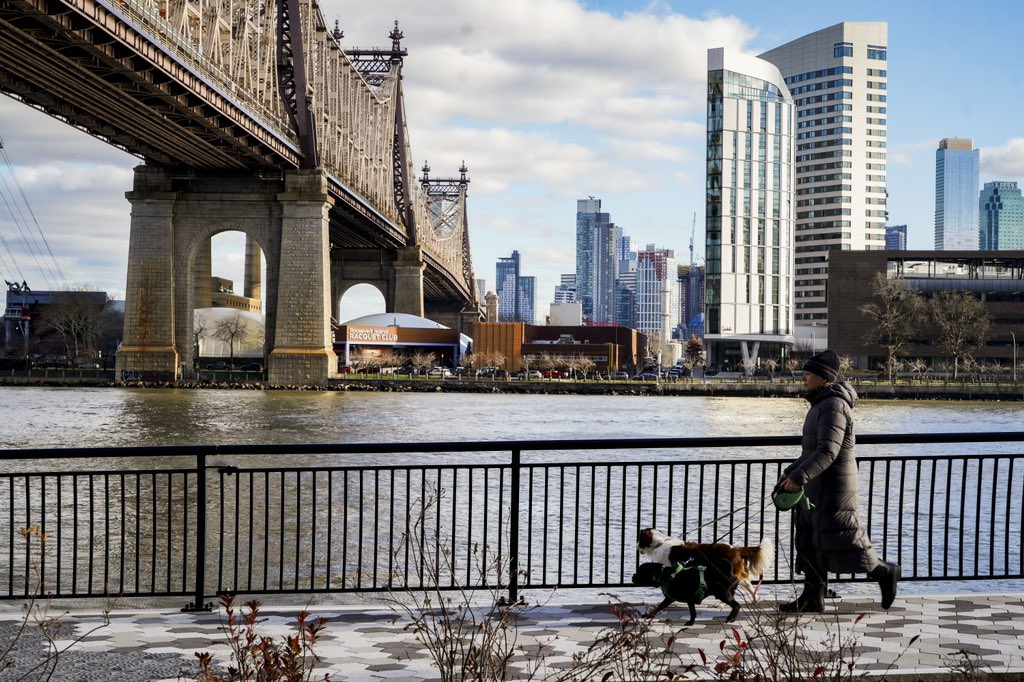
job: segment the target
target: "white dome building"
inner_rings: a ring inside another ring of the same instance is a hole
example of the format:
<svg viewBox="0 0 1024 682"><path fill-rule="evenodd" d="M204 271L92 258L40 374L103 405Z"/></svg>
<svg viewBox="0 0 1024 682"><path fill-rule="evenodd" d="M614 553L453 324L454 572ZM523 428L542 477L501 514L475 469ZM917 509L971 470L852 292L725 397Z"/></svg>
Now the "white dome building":
<svg viewBox="0 0 1024 682"><path fill-rule="evenodd" d="M410 314L392 312L371 314L352 319L337 328L335 348L340 364L349 365L353 351L373 353L391 351L407 355L418 349L435 353L441 364L453 366L457 365L460 357L470 350L471 338L434 321Z"/></svg>
<svg viewBox="0 0 1024 682"><path fill-rule="evenodd" d="M226 358L231 355L231 345L228 331L234 324L234 319L237 315L239 323L234 334L234 357L264 357L265 324L264 315L230 308L217 308L199 308L194 310L195 330L202 326L202 331L199 335L199 357L209 357Z"/></svg>

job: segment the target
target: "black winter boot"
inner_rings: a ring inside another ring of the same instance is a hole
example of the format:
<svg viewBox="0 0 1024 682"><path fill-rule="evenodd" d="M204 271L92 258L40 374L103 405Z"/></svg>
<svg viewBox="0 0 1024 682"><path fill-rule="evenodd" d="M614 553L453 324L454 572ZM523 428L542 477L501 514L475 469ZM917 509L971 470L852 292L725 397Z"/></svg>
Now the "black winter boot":
<svg viewBox="0 0 1024 682"><path fill-rule="evenodd" d="M778 607L780 612L789 613L819 613L824 612L825 586L820 584L813 584L805 582L802 594L795 601L783 604Z"/></svg>
<svg viewBox="0 0 1024 682"><path fill-rule="evenodd" d="M883 609L889 609L894 601L897 590L897 584L901 575L901 570L898 564L883 561L873 570L867 575L871 578L878 582L881 590L881 605Z"/></svg>

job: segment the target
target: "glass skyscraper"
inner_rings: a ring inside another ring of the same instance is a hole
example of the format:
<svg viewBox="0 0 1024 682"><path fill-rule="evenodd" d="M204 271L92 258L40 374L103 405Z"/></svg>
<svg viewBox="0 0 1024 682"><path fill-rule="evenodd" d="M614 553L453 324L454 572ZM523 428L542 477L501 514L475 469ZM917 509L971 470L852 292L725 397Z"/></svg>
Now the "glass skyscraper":
<svg viewBox="0 0 1024 682"><path fill-rule="evenodd" d="M971 138L945 138L940 141L936 154L934 244L935 250L979 250L979 235L979 152L974 147Z"/></svg>
<svg viewBox="0 0 1024 682"><path fill-rule="evenodd" d="M887 22L842 22L792 41L759 56L779 68L795 105L795 329L798 340L809 341L827 336L827 306L828 252L835 250L883 250L887 215Z"/></svg>
<svg viewBox="0 0 1024 682"><path fill-rule="evenodd" d="M907 250L907 225L887 225L885 235L885 250L890 251L903 251Z"/></svg>
<svg viewBox="0 0 1024 682"><path fill-rule="evenodd" d="M621 230L611 223L609 213L601 213L601 199L590 198L577 201L576 228L576 262L577 296L582 305L585 320L593 323L610 324L615 322L616 286L618 267L618 254Z"/></svg>
<svg viewBox="0 0 1024 682"><path fill-rule="evenodd" d="M765 355L782 356L785 346L793 344L793 166L794 104L778 68L764 60L715 48L708 50L707 173L706 178L706 346L711 364L727 361L733 365Z"/></svg>
<svg viewBox="0 0 1024 682"><path fill-rule="evenodd" d="M980 196L979 206L980 224L980 250L1007 250L1024 249L1024 197L1016 182L996 181L985 184Z"/></svg>
<svg viewBox="0 0 1024 682"><path fill-rule="evenodd" d="M535 292L535 278L522 276L520 272L520 255L518 251L513 251L511 257L500 257L496 264L496 285L498 300L498 322L524 322L528 324L534 324Z"/></svg>

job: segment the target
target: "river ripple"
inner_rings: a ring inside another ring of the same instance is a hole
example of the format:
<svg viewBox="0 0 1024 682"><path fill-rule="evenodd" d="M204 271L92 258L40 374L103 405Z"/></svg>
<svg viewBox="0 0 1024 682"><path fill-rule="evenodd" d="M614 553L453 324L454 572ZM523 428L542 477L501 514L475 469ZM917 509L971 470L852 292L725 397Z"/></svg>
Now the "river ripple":
<svg viewBox="0 0 1024 682"><path fill-rule="evenodd" d="M353 443L534 439L791 435L799 433L807 404L800 398L777 398L622 396L354 392L1 387L0 402L4 407L0 424L0 449L24 448L222 444ZM1024 426L1024 402L861 401L856 411L858 434L1019 430Z"/></svg>

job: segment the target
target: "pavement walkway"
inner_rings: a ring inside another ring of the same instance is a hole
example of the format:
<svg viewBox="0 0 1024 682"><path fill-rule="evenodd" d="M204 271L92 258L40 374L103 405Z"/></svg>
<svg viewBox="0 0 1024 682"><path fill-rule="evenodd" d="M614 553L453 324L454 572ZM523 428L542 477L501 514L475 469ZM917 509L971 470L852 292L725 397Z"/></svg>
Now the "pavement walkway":
<svg viewBox="0 0 1024 682"><path fill-rule="evenodd" d="M833 601L825 615L782 617L775 613L773 601L758 607L744 605L734 629L722 621L726 611L711 598L699 607L697 624L685 628L686 605L676 605L665 614L673 621L655 620L650 633L660 642L675 634L670 658L661 660L677 672L691 666L686 678L715 678L714 667L743 651L749 672L771 655L779 655L780 665L802 656L801 669L810 676L821 659L840 649L851 676L910 680L979 679L979 671L1005 679L1024 679L1024 594L971 594L943 596L901 596L889 612L880 611L874 598L852 596ZM52 679L70 682L171 681L197 679L196 652L211 652L219 665L230 663L230 651L223 629L223 611L188 613L165 609L112 611L108 625L97 611L70 611L60 617L59 646L75 645L60 655ZM380 605L311 607L312 615L330 618L315 650L321 658L315 679L348 680L435 680L440 675L426 648L408 627L411 620ZM607 600L589 603L551 603L517 610L517 652L510 666L509 679L568 680L574 654L584 656L592 643L622 631L621 621ZM14 663L0 671L0 680L16 679L45 659L46 647L37 627L28 627L8 656ZM620 651L579 679L631 679L644 679L656 672L649 659L630 659ZM292 633L298 607L263 606L257 631L276 638ZM19 627L21 613L10 604L0 612L0 653L8 647Z"/></svg>

